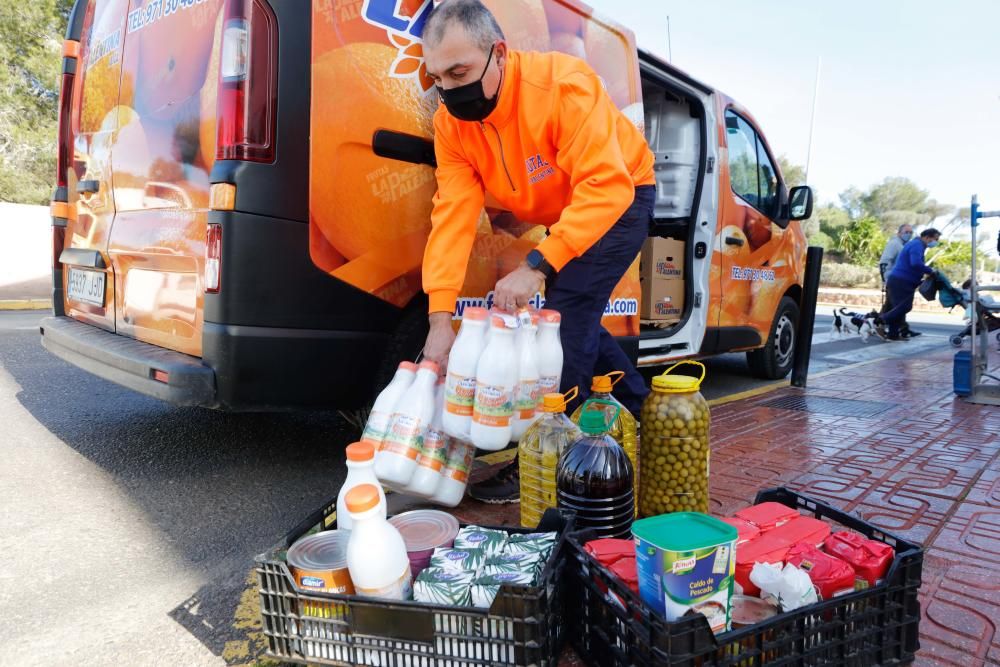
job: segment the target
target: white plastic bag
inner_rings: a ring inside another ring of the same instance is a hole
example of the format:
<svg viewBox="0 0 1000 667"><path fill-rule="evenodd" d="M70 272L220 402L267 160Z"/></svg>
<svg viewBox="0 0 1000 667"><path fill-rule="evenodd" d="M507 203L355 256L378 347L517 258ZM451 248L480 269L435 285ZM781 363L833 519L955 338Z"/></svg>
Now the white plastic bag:
<svg viewBox="0 0 1000 667"><path fill-rule="evenodd" d="M783 611L787 612L818 602L818 596L811 580L806 572L791 564L786 564L783 569L779 564L755 563L750 574L750 580L761 589L761 598L768 599L778 604Z"/></svg>

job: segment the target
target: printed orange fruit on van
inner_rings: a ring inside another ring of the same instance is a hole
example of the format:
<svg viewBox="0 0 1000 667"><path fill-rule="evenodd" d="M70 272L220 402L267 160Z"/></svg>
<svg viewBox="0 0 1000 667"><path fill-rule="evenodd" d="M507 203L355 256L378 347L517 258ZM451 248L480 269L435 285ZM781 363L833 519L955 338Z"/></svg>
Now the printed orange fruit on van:
<svg viewBox="0 0 1000 667"><path fill-rule="evenodd" d="M421 94L415 81L387 76L397 50L386 45L364 42L338 48L318 58L313 65L313 90L336 90L344 104L314 104L311 162L311 172L325 176L311 179L311 210L318 227L338 252L349 259L428 229L433 197L437 187L432 168L376 156L370 145L376 129L386 129L430 138L432 132L431 115L438 103L434 96Z"/></svg>
<svg viewBox="0 0 1000 667"><path fill-rule="evenodd" d="M206 0L205 2L187 7L147 24L131 39L138 38L138 70L135 106L142 114L161 119L172 118L180 105L200 91L207 75L206 65L211 52L216 22L224 0Z"/></svg>
<svg viewBox="0 0 1000 667"><path fill-rule="evenodd" d="M626 107L632 100L632 83L625 73L632 74L633 69L627 40L623 34L606 27L595 19L587 23L584 37L587 61L601 77L608 92L618 108Z"/></svg>
<svg viewBox="0 0 1000 667"><path fill-rule="evenodd" d="M494 15L504 34L511 48L527 51L549 51L549 30L542 0L484 0L483 4L487 6Z"/></svg>
<svg viewBox="0 0 1000 667"><path fill-rule="evenodd" d="M750 283L750 308L748 312L749 324L763 331L769 330L776 310L777 303L788 286L789 268L784 259L777 259L769 268L774 271L774 280L757 280Z"/></svg>
<svg viewBox="0 0 1000 667"><path fill-rule="evenodd" d="M549 30L552 36L558 33L562 33L582 37L584 29L584 16L569 6L557 0L545 0L544 8Z"/></svg>

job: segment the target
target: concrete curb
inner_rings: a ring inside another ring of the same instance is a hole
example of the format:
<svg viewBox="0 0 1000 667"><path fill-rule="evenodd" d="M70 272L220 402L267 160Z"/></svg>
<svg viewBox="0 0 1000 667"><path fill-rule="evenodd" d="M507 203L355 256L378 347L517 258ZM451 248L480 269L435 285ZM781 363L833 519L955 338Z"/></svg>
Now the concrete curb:
<svg viewBox="0 0 1000 667"><path fill-rule="evenodd" d="M0 311L23 310L43 310L52 309L52 303L51 299L16 299L12 300L0 300Z"/></svg>

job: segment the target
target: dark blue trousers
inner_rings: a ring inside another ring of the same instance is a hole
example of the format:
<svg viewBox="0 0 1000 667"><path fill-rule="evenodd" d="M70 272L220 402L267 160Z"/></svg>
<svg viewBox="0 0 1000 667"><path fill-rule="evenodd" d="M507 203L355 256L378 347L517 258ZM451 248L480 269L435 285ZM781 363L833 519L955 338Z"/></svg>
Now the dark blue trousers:
<svg viewBox="0 0 1000 667"><path fill-rule="evenodd" d="M882 316L883 321L889 325L888 335L893 336L898 336L901 327L905 322L906 315L912 310L916 286L898 278L890 275L886 283L886 289L892 308Z"/></svg>
<svg viewBox="0 0 1000 667"><path fill-rule="evenodd" d="M633 203L611 229L584 254L568 263L547 283L545 307L559 311L562 317L560 332L564 355L561 390L566 391L574 386L579 387L579 398L567 407L569 413L589 395L592 377L615 370L625 371L625 375L614 389L614 396L637 416L648 390L644 380L612 336L600 323L612 291L634 260L649 232L655 197L655 186L637 186Z"/></svg>

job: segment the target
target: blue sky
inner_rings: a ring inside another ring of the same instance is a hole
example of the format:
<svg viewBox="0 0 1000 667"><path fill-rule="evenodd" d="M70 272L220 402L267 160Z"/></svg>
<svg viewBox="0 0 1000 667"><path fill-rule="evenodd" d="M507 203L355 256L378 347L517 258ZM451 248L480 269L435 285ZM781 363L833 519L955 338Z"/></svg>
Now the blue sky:
<svg viewBox="0 0 1000 667"><path fill-rule="evenodd" d="M598 11L634 30L640 46L666 57L668 15L674 65L737 99L755 115L774 149L798 163L805 164L817 57L823 57L810 177L821 201L836 200L836 194L852 184L863 189L887 176L908 176L941 202L965 206L974 192L988 208L1000 209L1000 0L954 0L948 3L926 0L783 2L779 0L710 0L585 0Z"/></svg>

